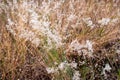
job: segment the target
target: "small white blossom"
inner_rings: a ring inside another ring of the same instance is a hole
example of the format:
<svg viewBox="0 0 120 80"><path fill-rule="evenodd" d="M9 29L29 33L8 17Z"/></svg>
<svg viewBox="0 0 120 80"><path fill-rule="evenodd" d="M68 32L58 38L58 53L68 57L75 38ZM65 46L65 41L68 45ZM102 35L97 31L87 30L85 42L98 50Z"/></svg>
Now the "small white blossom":
<svg viewBox="0 0 120 80"><path fill-rule="evenodd" d="M82 47L85 47L85 45L80 44L76 38L75 40L73 40L69 46L69 49L76 50L78 51L81 50Z"/></svg>
<svg viewBox="0 0 120 80"><path fill-rule="evenodd" d="M72 21L76 19L78 17L73 14L70 14L67 19L68 21Z"/></svg>
<svg viewBox="0 0 120 80"><path fill-rule="evenodd" d="M43 26L48 27L50 26L50 22L46 21L44 21L43 24Z"/></svg>
<svg viewBox="0 0 120 80"><path fill-rule="evenodd" d="M90 29L94 28L95 24L93 24L93 22L90 17L86 18L83 18L83 20L87 25L88 26L92 28Z"/></svg>
<svg viewBox="0 0 120 80"><path fill-rule="evenodd" d="M115 53L120 54L120 50L119 49L115 51L117 52Z"/></svg>
<svg viewBox="0 0 120 80"><path fill-rule="evenodd" d="M72 62L68 65L72 68L77 68L77 63L73 61L74 62Z"/></svg>
<svg viewBox="0 0 120 80"><path fill-rule="evenodd" d="M81 76L79 72L80 71L74 71L73 77L72 80L81 80L80 77Z"/></svg>
<svg viewBox="0 0 120 80"><path fill-rule="evenodd" d="M53 63L56 65L58 65L58 63L56 62Z"/></svg>
<svg viewBox="0 0 120 80"><path fill-rule="evenodd" d="M110 18L103 18L100 20L98 20L98 23L102 25L102 26L107 25L108 25L109 21L110 23Z"/></svg>
<svg viewBox="0 0 120 80"><path fill-rule="evenodd" d="M56 2L55 7L54 5L54 9L56 9L60 7L61 6L61 2Z"/></svg>
<svg viewBox="0 0 120 80"><path fill-rule="evenodd" d="M106 75L105 71L110 71L112 69L108 63L104 65L106 66L103 68L103 70L102 75L103 73L105 77Z"/></svg>
<svg viewBox="0 0 120 80"><path fill-rule="evenodd" d="M40 39L38 38L34 38L32 41L32 43L36 45L36 47L38 47L40 43Z"/></svg>
<svg viewBox="0 0 120 80"><path fill-rule="evenodd" d="M47 68L46 69L48 73L49 74L57 72L57 69L53 68L54 67L50 68L49 67Z"/></svg>
<svg viewBox="0 0 120 80"><path fill-rule="evenodd" d="M63 62L59 64L58 68L61 70L65 69L65 67L69 64L67 62Z"/></svg>
<svg viewBox="0 0 120 80"><path fill-rule="evenodd" d="M10 26L14 25L14 23L9 17L8 20L7 19L8 22L9 27Z"/></svg>
<svg viewBox="0 0 120 80"><path fill-rule="evenodd" d="M88 40L86 40L86 47L87 47L89 51L93 52L93 47L92 46L93 44L94 43Z"/></svg>

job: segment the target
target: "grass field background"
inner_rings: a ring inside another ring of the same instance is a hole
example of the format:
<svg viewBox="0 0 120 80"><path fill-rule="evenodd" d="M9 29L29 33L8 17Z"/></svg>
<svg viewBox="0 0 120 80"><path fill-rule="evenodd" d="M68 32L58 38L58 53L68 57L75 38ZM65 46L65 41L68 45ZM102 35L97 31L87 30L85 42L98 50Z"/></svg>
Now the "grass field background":
<svg viewBox="0 0 120 80"><path fill-rule="evenodd" d="M0 80L120 80L120 0L0 0Z"/></svg>

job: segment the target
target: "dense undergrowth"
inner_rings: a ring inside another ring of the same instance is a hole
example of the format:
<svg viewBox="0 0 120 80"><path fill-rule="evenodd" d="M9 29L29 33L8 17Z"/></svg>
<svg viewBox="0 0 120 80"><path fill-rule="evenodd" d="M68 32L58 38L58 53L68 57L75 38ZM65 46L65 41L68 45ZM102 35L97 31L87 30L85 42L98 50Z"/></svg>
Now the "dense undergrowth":
<svg viewBox="0 0 120 80"><path fill-rule="evenodd" d="M1 0L0 3L0 61L0 80L120 80L120 0Z"/></svg>

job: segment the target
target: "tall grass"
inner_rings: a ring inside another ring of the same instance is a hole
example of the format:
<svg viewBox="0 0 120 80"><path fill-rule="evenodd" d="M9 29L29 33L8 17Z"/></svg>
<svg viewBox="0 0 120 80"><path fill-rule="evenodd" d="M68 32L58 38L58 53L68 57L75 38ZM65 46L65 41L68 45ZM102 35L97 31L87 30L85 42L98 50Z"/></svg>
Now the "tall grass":
<svg viewBox="0 0 120 80"><path fill-rule="evenodd" d="M18 80L16 79L24 80L52 80L50 79L57 80L112 80L116 80L120 78L120 63L119 65L120 59L120 25L119 27L120 21L120 4L119 0L61 0L42 0L44 1L38 0L39 1L31 0L2 0L0 3L0 25L1 23L0 30L0 80Z"/></svg>

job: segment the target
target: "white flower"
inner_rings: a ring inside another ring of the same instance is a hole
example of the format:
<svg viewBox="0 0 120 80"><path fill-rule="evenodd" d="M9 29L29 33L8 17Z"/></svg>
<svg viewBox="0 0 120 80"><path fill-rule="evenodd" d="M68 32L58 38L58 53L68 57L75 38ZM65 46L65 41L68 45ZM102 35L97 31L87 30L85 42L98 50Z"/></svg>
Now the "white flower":
<svg viewBox="0 0 120 80"><path fill-rule="evenodd" d="M105 63L105 68L103 68L103 70L102 75L103 73L105 77L106 75L105 71L110 71L111 69L110 65L107 63L106 65Z"/></svg>
<svg viewBox="0 0 120 80"><path fill-rule="evenodd" d="M87 47L89 51L93 52L93 47L92 46L93 44L94 43L88 40L86 40L86 47Z"/></svg>
<svg viewBox="0 0 120 80"><path fill-rule="evenodd" d="M56 9L60 7L61 6L61 2L56 2L55 7L54 5L54 9Z"/></svg>
<svg viewBox="0 0 120 80"><path fill-rule="evenodd" d="M77 63L73 61L74 62L72 62L68 65L72 67L70 68L77 68Z"/></svg>
<svg viewBox="0 0 120 80"><path fill-rule="evenodd" d="M82 50L80 49L86 46L81 44L80 44L76 38L74 41L73 40L69 46L69 49L74 50L78 50L76 51Z"/></svg>
<svg viewBox="0 0 120 80"><path fill-rule="evenodd" d="M58 65L58 63L56 62L53 63L56 65Z"/></svg>
<svg viewBox="0 0 120 80"><path fill-rule="evenodd" d="M52 68L49 67L47 68L46 69L48 73L49 74L57 72L57 69L56 69L52 67Z"/></svg>
<svg viewBox="0 0 120 80"><path fill-rule="evenodd" d="M44 21L43 24L43 26L48 27L50 26L50 22L46 21Z"/></svg>
<svg viewBox="0 0 120 80"><path fill-rule="evenodd" d="M120 54L120 50L118 48L116 51L117 54Z"/></svg>
<svg viewBox="0 0 120 80"><path fill-rule="evenodd" d="M60 70L66 69L64 68L69 64L66 62L61 62L58 67Z"/></svg>
<svg viewBox="0 0 120 80"><path fill-rule="evenodd" d="M94 28L95 24L93 24L93 22L90 17L86 18L83 18L83 20L87 25L88 26L92 28L90 29Z"/></svg>
<svg viewBox="0 0 120 80"><path fill-rule="evenodd" d="M40 43L40 39L38 38L34 38L31 42L37 46L35 47L38 47Z"/></svg>
<svg viewBox="0 0 120 80"><path fill-rule="evenodd" d="M40 27L40 23L38 19L39 17L37 13L33 10L30 10L30 14L31 13L29 21L32 28L36 30L39 30L41 26Z"/></svg>
<svg viewBox="0 0 120 80"><path fill-rule="evenodd" d="M102 18L102 20L98 20L98 23L102 25L102 26L107 25L108 25L109 21L110 23L110 18Z"/></svg>
<svg viewBox="0 0 120 80"><path fill-rule="evenodd" d="M67 19L68 21L72 21L76 19L78 17L73 14L70 14Z"/></svg>
<svg viewBox="0 0 120 80"><path fill-rule="evenodd" d="M8 20L7 19L8 22L9 27L10 26L14 25L14 23L9 17Z"/></svg>
<svg viewBox="0 0 120 80"><path fill-rule="evenodd" d="M68 63L65 61L63 62L61 62L58 66L59 69L62 70L63 70L68 66L72 68L77 68L77 63L73 61L74 62Z"/></svg>
<svg viewBox="0 0 120 80"><path fill-rule="evenodd" d="M81 76L79 72L80 71L74 71L73 77L72 80L81 80L80 77Z"/></svg>

